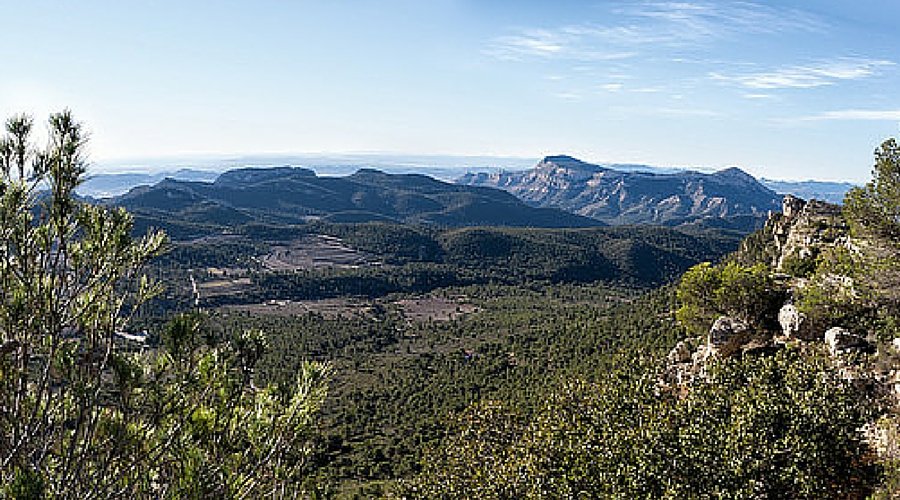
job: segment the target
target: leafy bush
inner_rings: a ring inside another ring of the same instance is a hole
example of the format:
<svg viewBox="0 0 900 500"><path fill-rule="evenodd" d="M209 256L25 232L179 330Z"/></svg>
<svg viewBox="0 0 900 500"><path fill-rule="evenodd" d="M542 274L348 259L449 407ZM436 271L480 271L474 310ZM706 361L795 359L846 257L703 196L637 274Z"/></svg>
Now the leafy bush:
<svg viewBox="0 0 900 500"><path fill-rule="evenodd" d="M801 256L797 251L783 257L781 264L781 270L790 275L796 277L809 277L816 271L817 265L817 257L813 255Z"/></svg>
<svg viewBox="0 0 900 500"><path fill-rule="evenodd" d="M895 139L888 139L875 151L875 164L872 175L872 180L863 187L851 189L845 197L844 209L852 228L856 234L863 234L881 237L894 242L900 242L900 146Z"/></svg>
<svg viewBox="0 0 900 500"><path fill-rule="evenodd" d="M487 498L860 498L871 493L881 475L857 429L871 416L867 401L823 361L806 359L796 352L786 351L773 356L725 361L711 369L708 378L696 382L684 396L661 393L653 375L642 367L620 370L598 384L574 383L559 391L530 423L523 424L509 408L476 406L463 417L461 429L445 442L443 449L425 459L423 475L402 484L398 494L410 498Z"/></svg>
<svg viewBox="0 0 900 500"><path fill-rule="evenodd" d="M205 333L198 318L185 316L173 322L163 335L165 344L158 347L134 344L125 333L140 306L162 288L140 273L143 265L164 250L166 238L157 231L137 240L132 239L133 219L122 209L107 209L78 202L73 193L85 174L85 136L68 111L50 117L49 147L39 151L30 144L31 119L19 116L7 121L7 136L0 139L0 316L0 465L1 494L15 498L234 497L286 495L302 475L311 420L326 394L327 366L306 363L289 383L254 386L253 371L267 342L259 332L243 332L217 341Z"/></svg>
<svg viewBox="0 0 900 500"><path fill-rule="evenodd" d="M677 319L690 330L699 334L706 333L715 319L721 315L732 316L746 321L753 327L759 329L774 329L773 322L779 308L783 302L785 291L772 280L768 267L762 264L746 267L734 262L728 262L717 267L709 263L703 263L693 267L684 274L677 288L677 296L680 306L676 314Z"/></svg>

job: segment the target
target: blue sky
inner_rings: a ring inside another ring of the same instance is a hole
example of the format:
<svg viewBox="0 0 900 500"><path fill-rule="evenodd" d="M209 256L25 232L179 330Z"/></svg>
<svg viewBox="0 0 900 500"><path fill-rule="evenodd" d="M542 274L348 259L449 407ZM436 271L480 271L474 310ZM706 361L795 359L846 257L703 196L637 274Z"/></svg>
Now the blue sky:
<svg viewBox="0 0 900 500"><path fill-rule="evenodd" d="M0 116L25 111L41 118L53 110L70 107L92 132L91 155L97 160L237 154L379 152L537 157L565 152L592 161L707 167L739 165L755 175L786 179L867 180L875 146L900 130L900 2L892 0L618 2L501 0L143 1L0 1Z"/></svg>

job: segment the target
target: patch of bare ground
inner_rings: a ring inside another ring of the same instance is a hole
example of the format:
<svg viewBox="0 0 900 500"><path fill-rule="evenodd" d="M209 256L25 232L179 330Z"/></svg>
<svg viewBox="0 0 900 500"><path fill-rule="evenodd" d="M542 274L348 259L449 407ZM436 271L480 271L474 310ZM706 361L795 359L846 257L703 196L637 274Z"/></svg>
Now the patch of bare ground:
<svg viewBox="0 0 900 500"><path fill-rule="evenodd" d="M243 278L225 279L219 279L197 283L197 287L200 295L203 298L232 295L246 291L252 286L250 277L241 277Z"/></svg>
<svg viewBox="0 0 900 500"><path fill-rule="evenodd" d="M348 268L356 268L377 263L369 256L345 245L339 238L326 235L317 234L315 235L307 235L292 241L288 244L273 246L268 254L260 258L260 262L267 270L276 271L289 271L327 267Z"/></svg>
<svg viewBox="0 0 900 500"><path fill-rule="evenodd" d="M394 302L401 310L406 318L412 321L420 322L427 321L450 321L478 311L478 307L468 302L465 297L455 297L447 298L431 296L402 299Z"/></svg>
<svg viewBox="0 0 900 500"><path fill-rule="evenodd" d="M328 319L355 314L364 315L369 314L372 310L374 303L370 301L348 298L334 298L330 299L299 301L279 300L270 300L264 303L232 305L224 306L220 310L225 311L245 312L253 315L292 316L302 315L310 313L317 313Z"/></svg>
<svg viewBox="0 0 900 500"><path fill-rule="evenodd" d="M217 278L236 278L245 277L248 273L248 269L235 267L207 267L202 271L205 275L205 277L214 279Z"/></svg>

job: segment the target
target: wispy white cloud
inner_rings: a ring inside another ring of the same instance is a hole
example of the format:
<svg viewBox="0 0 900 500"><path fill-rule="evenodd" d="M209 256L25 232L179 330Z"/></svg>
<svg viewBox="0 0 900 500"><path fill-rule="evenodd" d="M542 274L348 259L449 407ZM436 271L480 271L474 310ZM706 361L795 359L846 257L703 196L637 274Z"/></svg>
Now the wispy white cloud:
<svg viewBox="0 0 900 500"><path fill-rule="evenodd" d="M660 87L638 87L629 89L629 92L646 94L659 93L665 90L664 88Z"/></svg>
<svg viewBox="0 0 900 500"><path fill-rule="evenodd" d="M845 120L866 121L900 121L900 109L888 110L873 110L851 109L839 110L824 112L820 114L804 117L800 119L803 121L841 121Z"/></svg>
<svg viewBox="0 0 900 500"><path fill-rule="evenodd" d="M562 100L573 102L580 101L584 98L582 95L576 92L560 92L554 94L554 98L555 97Z"/></svg>
<svg viewBox="0 0 900 500"><path fill-rule="evenodd" d="M516 35L497 37L485 52L493 57L503 60L522 60L528 58L560 59L561 58L582 61L609 61L627 59L634 56L635 52L628 50L619 50L597 47L587 42L582 35L567 32L566 29L554 31L540 29L524 31Z"/></svg>
<svg viewBox="0 0 900 500"><path fill-rule="evenodd" d="M618 92L623 90L624 85L620 83L608 83L600 86L600 90L607 92Z"/></svg>
<svg viewBox="0 0 900 500"><path fill-rule="evenodd" d="M698 117L715 118L724 116L722 113L714 110L695 108L685 108L663 107L653 109L648 113L658 115L682 117Z"/></svg>
<svg viewBox="0 0 900 500"><path fill-rule="evenodd" d="M860 58L841 58L835 60L803 65L790 66L762 72L728 75L714 72L709 75L713 80L734 84L751 89L815 88L834 84L840 81L861 79L877 75L885 68L894 65L892 61Z"/></svg>
<svg viewBox="0 0 900 500"><path fill-rule="evenodd" d="M822 30L826 25L816 17L794 9L779 8L746 1L693 2L685 1L649 1L617 8L611 12L616 21L611 23L587 23L550 28L528 29L492 40L486 52L495 57L508 60L520 60L526 58L569 59L585 61L615 60L632 58L649 48L657 52L661 47L682 47L704 43L735 34L755 34Z"/></svg>
<svg viewBox="0 0 900 500"><path fill-rule="evenodd" d="M566 41L556 33L545 30L532 30L518 35L502 37L497 39L496 56L501 57L506 56L510 58L514 58L518 56L527 55L544 57L558 54L563 51Z"/></svg>
<svg viewBox="0 0 900 500"><path fill-rule="evenodd" d="M698 38L717 37L729 32L750 33L775 33L793 31L821 31L827 26L822 20L815 16L796 9L779 8L748 1L715 2L667 1L655 1L642 3L621 10L634 16L655 20L679 28L681 33Z"/></svg>
<svg viewBox="0 0 900 500"><path fill-rule="evenodd" d="M743 98L753 100L766 100L775 98L775 96L771 94L759 93L746 93L742 95Z"/></svg>

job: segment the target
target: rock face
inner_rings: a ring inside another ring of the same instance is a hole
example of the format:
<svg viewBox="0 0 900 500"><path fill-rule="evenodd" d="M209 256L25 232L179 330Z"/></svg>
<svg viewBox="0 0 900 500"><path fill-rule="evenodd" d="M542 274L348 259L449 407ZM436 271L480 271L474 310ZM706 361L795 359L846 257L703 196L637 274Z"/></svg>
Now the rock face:
<svg viewBox="0 0 900 500"><path fill-rule="evenodd" d="M798 198L788 195L783 200L782 213L772 215L766 225L772 235L776 252L771 263L777 270L787 270L792 265L813 259L826 247L840 246L851 247L848 235L849 226L843 217L839 206L815 200L804 201Z"/></svg>
<svg viewBox="0 0 900 500"><path fill-rule="evenodd" d="M669 355L665 382L680 384L702 376L710 359L765 352L781 348L790 341L796 341L802 349L827 350L837 364L850 374L857 372L859 359L847 355L858 353L875 353L875 348L865 338L840 327L830 328L825 315L819 315L815 310L808 316L790 301L801 296L804 289L815 286L817 292L826 294L837 301L850 301L859 298L857 286L852 277L840 274L828 273L817 267L816 258L824 252L842 249L852 253L865 251L866 245L850 238L848 226L839 206L813 200L807 201L789 195L784 197L782 212L771 214L765 228L746 240L735 258L746 259L751 264L767 262L774 268L773 281L786 289L789 302L783 304L775 318L765 318L764 325L777 318L781 334L767 330L768 325L756 329L737 318L724 316L717 318L704 341L687 341L677 344ZM900 392L900 369L890 376L891 389ZM890 355L900 355L900 338L894 340Z"/></svg>
<svg viewBox="0 0 900 500"><path fill-rule="evenodd" d="M745 218L749 221L763 221L769 212L781 208L781 196L761 184L753 177L737 168L730 168L711 174L686 171L674 173L655 173L617 170L608 166L593 165L567 156L551 156L545 158L533 169L521 172L481 173L465 175L457 183L468 185L493 187L507 190L532 205L559 208L611 224L642 224L647 223L671 225L700 222L706 219Z"/></svg>
<svg viewBox="0 0 900 500"><path fill-rule="evenodd" d="M679 341L676 345L670 352L667 357L667 361L671 364L689 363L692 359L692 352L687 342L683 341Z"/></svg>
<svg viewBox="0 0 900 500"><path fill-rule="evenodd" d="M716 320L706 337L691 338L678 342L668 354L666 370L662 373L661 382L666 386L687 384L698 377L703 377L707 363L714 358L725 358L743 353L748 353L761 348L767 348L771 346L771 342L765 338L756 334L747 323L739 319L726 316L722 316Z"/></svg>
<svg viewBox="0 0 900 500"><path fill-rule="evenodd" d="M674 384L679 386L688 383L702 372L709 354L707 339L699 337L679 341L667 356L667 366L665 371L662 375L662 381L664 385Z"/></svg>
<svg viewBox="0 0 900 500"><path fill-rule="evenodd" d="M785 218L792 219L799 215L800 211L805 207L806 201L791 195L785 195L782 204L782 213Z"/></svg>
<svg viewBox="0 0 900 500"><path fill-rule="evenodd" d="M749 325L744 321L726 316L722 316L715 321L708 334L708 347L710 354L722 357L727 357L735 353L741 349L753 339L752 331Z"/></svg>
<svg viewBox="0 0 900 500"><path fill-rule="evenodd" d="M834 327L825 332L825 341L832 356L869 351L872 347L863 337L853 334L840 327Z"/></svg>
<svg viewBox="0 0 900 500"><path fill-rule="evenodd" d="M805 314L801 312L792 304L786 304L780 310L778 314L778 321L781 327L784 336L791 339L812 340L816 337Z"/></svg>

